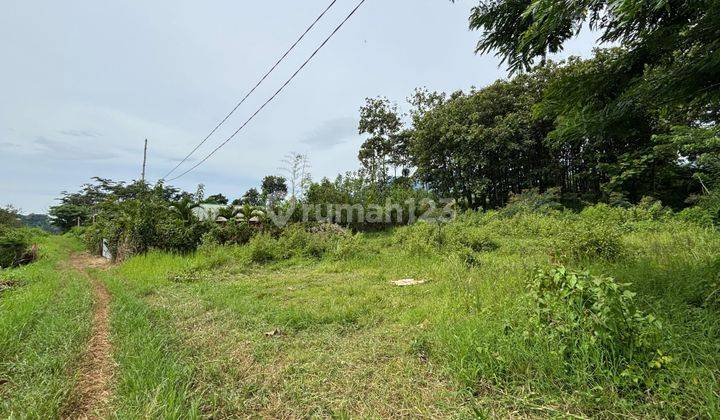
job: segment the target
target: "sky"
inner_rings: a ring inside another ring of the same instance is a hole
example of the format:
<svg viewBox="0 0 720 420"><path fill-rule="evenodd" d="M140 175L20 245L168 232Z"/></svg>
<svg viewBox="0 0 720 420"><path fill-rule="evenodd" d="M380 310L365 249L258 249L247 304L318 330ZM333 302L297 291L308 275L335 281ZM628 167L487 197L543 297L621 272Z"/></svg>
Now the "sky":
<svg viewBox="0 0 720 420"><path fill-rule="evenodd" d="M148 138L147 180L152 183L162 177L211 131L331 1L327 0L278 0L271 2L218 0L202 2L186 0L125 0L121 2L4 0L0 23L0 205L11 204L25 212L45 213L62 191L75 191L94 176L128 181L140 178L144 139ZM475 0L369 0L286 90L215 156L172 184L191 192L202 182L208 195L220 192L234 200L251 187L257 187L265 175L280 173L281 160L290 151L309 155L314 180L358 169L357 152L364 139L357 134L358 112L367 97L386 96L407 110L405 100L417 86L446 92L481 87L508 75L497 57L473 53L480 33L468 31L467 18ZM352 9L359 0L338 0L334 7L269 79L187 163L183 170L196 162L239 127L300 65ZM590 56L596 36L587 31L567 44L560 58L571 55Z"/></svg>

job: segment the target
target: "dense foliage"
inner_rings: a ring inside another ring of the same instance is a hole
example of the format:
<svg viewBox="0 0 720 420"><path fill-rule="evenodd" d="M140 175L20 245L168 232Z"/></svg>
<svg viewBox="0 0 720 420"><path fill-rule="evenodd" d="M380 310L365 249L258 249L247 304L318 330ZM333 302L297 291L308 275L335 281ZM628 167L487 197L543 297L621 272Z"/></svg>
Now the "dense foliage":
<svg viewBox="0 0 720 420"><path fill-rule="evenodd" d="M476 51L483 53L494 52L505 60L512 71L530 71L521 78L555 69L540 98L533 106L535 119L553 123L543 142L555 158L551 162L561 167L554 174L565 197L591 201L610 201L612 195L637 203L644 196L652 196L675 208L682 208L709 190L717 179L718 134L717 120L720 103L720 59L717 34L720 24L717 1L649 1L645 0L552 2L539 0L505 1L482 1L474 8L470 17L470 28L483 32ZM546 61L547 54L561 51L564 43L578 33L587 22L592 29L602 32L601 40L618 44L615 48L596 50L594 58L586 60L572 59L558 68Z"/></svg>
<svg viewBox="0 0 720 420"><path fill-rule="evenodd" d="M26 264L32 262L37 256L32 252L31 247L34 238L42 234L40 230L23 227L22 216L18 215L18 210L11 206L7 206L4 208L0 208L0 269L11 267L21 264Z"/></svg>

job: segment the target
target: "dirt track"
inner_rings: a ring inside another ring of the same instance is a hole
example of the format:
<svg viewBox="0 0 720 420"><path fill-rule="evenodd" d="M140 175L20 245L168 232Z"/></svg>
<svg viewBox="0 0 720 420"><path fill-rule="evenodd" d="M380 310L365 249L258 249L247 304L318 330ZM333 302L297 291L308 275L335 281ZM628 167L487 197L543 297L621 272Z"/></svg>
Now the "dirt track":
<svg viewBox="0 0 720 420"><path fill-rule="evenodd" d="M74 403L66 417L83 419L92 418L104 418L107 414L107 408L111 393L111 381L113 370L112 350L109 335L109 319L110 295L104 284L86 271L92 268L101 269L110 265L106 260L83 253L84 254L74 254L69 261L70 266L87 277L92 285L94 298L92 333L80 367L79 378L74 395Z"/></svg>

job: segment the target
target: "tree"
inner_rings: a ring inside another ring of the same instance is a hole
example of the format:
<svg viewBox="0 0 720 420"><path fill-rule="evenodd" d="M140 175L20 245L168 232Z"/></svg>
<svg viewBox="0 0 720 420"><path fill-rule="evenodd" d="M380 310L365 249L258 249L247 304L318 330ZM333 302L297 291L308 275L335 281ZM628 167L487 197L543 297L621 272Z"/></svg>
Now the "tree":
<svg viewBox="0 0 720 420"><path fill-rule="evenodd" d="M256 188L251 188L246 192L245 192L242 198L234 200L232 205L237 205L248 204L252 206L258 206L262 204L261 195Z"/></svg>
<svg viewBox="0 0 720 420"><path fill-rule="evenodd" d="M208 197L204 200L204 203L209 204L223 205L227 205L229 203L229 199L225 196L222 194L215 194Z"/></svg>
<svg viewBox="0 0 720 420"><path fill-rule="evenodd" d="M562 50L564 43L579 33L587 21L592 29L602 33L599 41L620 44L626 53L622 60L628 65L626 75L635 82L628 85L627 95L649 98L667 105L692 103L696 106L713 108L716 115L718 101L720 97L720 61L718 57L720 46L720 0L677 1L673 0L604 0L582 1L510 0L483 0L471 13L470 28L483 31L476 52L485 53L493 51L506 62L512 71L528 70L537 62L543 63L547 54Z"/></svg>
<svg viewBox="0 0 720 420"><path fill-rule="evenodd" d="M440 196L454 199L470 208L504 206L510 193L519 193L526 189L537 188L545 189L551 184L552 174L556 167L544 143L546 135L552 126L545 118L534 118L532 109L538 102L553 70L548 68L507 81L498 81L487 87L467 93L457 92L441 100L442 95L431 95L432 103L428 105L424 98L416 96L416 102L423 108L413 112L413 126L410 152L417 170L416 177L429 186Z"/></svg>
<svg viewBox="0 0 720 420"><path fill-rule="evenodd" d="M712 161L706 157L696 162L692 150L704 149L702 130L717 128L720 111L720 17L720 0L679 1L613 0L555 2L540 0L484 1L472 10L469 27L483 32L476 51L481 53L494 52L504 60L513 72L526 71L538 63L544 64L546 55L561 50L565 42L577 34L586 23L601 34L600 41L615 43L618 47L596 51L592 60L571 59L549 86L537 111L554 122L556 127L548 136L547 144L562 163L565 188L580 194L589 192L591 197L619 195L638 201L645 195L651 195L676 208L684 206L688 197L701 192L702 186L699 162Z"/></svg>
<svg viewBox="0 0 720 420"><path fill-rule="evenodd" d="M166 186L161 182L152 187L142 181L136 181L129 183L113 181L105 178L93 177L91 183L84 184L79 191L72 193L65 191L61 193L60 204L51 208L49 214L53 219L52 223L62 230L67 230L77 225L79 217L81 224L87 224L92 220L92 216L97 213L97 208L104 203L113 201L121 202L141 199L151 191L167 201L177 200L183 196L192 196L173 187Z"/></svg>
<svg viewBox="0 0 720 420"><path fill-rule="evenodd" d="M387 98L367 98L366 103L360 110L359 133L369 135L361 147L358 156L365 172L373 183L380 185L385 183L389 175L389 168L393 166L396 177L398 168L403 168L408 165L407 150L409 137L407 132L403 131L403 125L396 105L392 104Z"/></svg>
<svg viewBox="0 0 720 420"><path fill-rule="evenodd" d="M239 209L234 205L229 205L231 206L224 207L218 210L217 216L222 217L228 220L228 221L233 220L234 220L236 216L240 213L240 209Z"/></svg>
<svg viewBox="0 0 720 420"><path fill-rule="evenodd" d="M280 169L288 174L288 179L290 183L290 194L291 198L296 199L303 196L307 188L311 182L311 177L309 172L310 168L310 163L307 156L296 152L290 152L282 161L284 166Z"/></svg>
<svg viewBox="0 0 720 420"><path fill-rule="evenodd" d="M63 231L67 231L76 226L89 223L91 218L91 209L90 207L73 204L62 204L60 205L51 207L49 213L52 219L53 224Z"/></svg>
<svg viewBox="0 0 720 420"><path fill-rule="evenodd" d="M21 224L19 217L19 212L14 206L8 205L3 208L0 208L0 227L19 227Z"/></svg>
<svg viewBox="0 0 720 420"><path fill-rule="evenodd" d="M288 193L288 189L286 179L280 176L269 175L264 178L262 182L262 196L270 207L271 206L283 200Z"/></svg>
<svg viewBox="0 0 720 420"><path fill-rule="evenodd" d="M55 233L59 232L58 228L52 225L51 219L48 215L44 214L36 214L32 213L28 215L19 215L20 219L23 225L34 228L38 228L51 233Z"/></svg>
<svg viewBox="0 0 720 420"><path fill-rule="evenodd" d="M178 201L170 203L170 207L173 212L183 221L187 224L194 222L197 218L193 211L196 208L200 207L200 204L192 201L192 199L188 197L183 197Z"/></svg>
<svg viewBox="0 0 720 420"><path fill-rule="evenodd" d="M262 219L265 215L265 213L255 207L251 205L246 203L237 211L237 215L239 219L245 223L249 223L251 219L256 218Z"/></svg>

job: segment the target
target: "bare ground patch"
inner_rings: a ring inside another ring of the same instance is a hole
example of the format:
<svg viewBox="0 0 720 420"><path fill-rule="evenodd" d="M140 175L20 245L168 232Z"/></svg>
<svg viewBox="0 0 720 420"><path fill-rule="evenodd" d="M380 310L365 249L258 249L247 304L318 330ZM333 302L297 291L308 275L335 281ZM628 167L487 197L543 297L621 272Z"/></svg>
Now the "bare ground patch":
<svg viewBox="0 0 720 420"><path fill-rule="evenodd" d="M106 268L110 265L107 260L84 253L72 255L68 263L71 267L89 278L93 291L94 299L92 331L88 346L79 369L79 379L74 394L73 402L66 417L73 418L101 418L105 417L111 393L110 385L114 366L112 358L112 349L109 338L110 334L109 320L110 316L110 294L103 283L89 274L87 270L91 268L100 269Z"/></svg>

